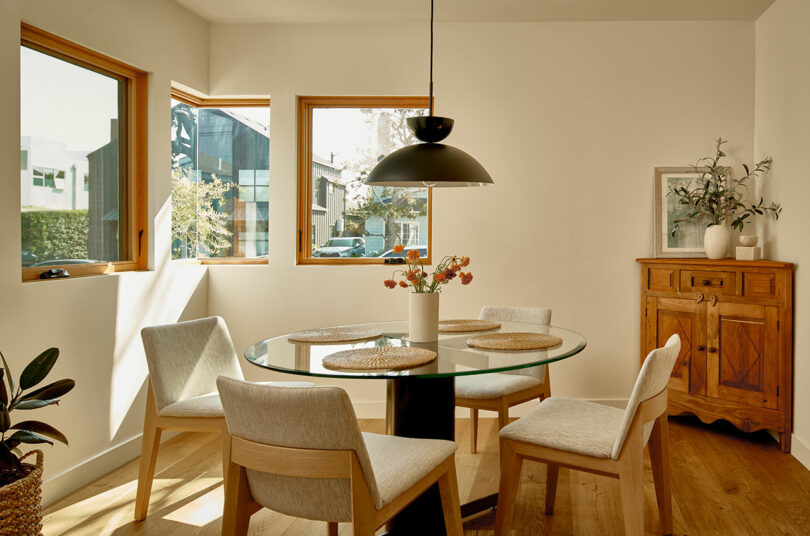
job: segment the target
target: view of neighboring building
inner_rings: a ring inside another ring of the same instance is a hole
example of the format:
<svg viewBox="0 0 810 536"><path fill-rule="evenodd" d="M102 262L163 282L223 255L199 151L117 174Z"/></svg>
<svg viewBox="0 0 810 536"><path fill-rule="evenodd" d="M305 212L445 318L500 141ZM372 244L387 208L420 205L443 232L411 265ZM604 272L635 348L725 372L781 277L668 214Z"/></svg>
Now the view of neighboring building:
<svg viewBox="0 0 810 536"><path fill-rule="evenodd" d="M196 108L181 102L173 101L172 116L181 121L173 134L172 151L175 165L190 170L196 179L209 182L216 178L225 183L231 185L224 197L224 202L215 203L214 210L228 215L227 230L231 235L230 246L216 251L208 251L203 243L195 254L201 257L260 257L268 255L269 177L269 124L263 125L239 113L239 108ZM174 238L173 252L178 251L178 239ZM186 256L174 253L175 258Z"/></svg>
<svg viewBox="0 0 810 536"><path fill-rule="evenodd" d="M110 142L86 155L89 167L88 182L89 203L88 222L88 253L90 259L116 260L120 259L119 242L119 171L120 161L118 153L119 128L118 119L112 119L110 126Z"/></svg>
<svg viewBox="0 0 810 536"><path fill-rule="evenodd" d="M89 184L87 153L67 150L65 143L31 136L21 136L21 206L25 209L87 209Z"/></svg>
<svg viewBox="0 0 810 536"><path fill-rule="evenodd" d="M334 237L358 237L364 239L364 250L361 255L356 249L350 256L378 257L398 244L409 246L427 246L429 232L428 215L428 190L384 187L366 187L361 181L374 165L390 152L415 141L403 127L406 117L422 113L421 109L396 109L376 108L338 109L316 108L313 131L312 186L312 221L311 227L313 256L330 255L331 251L318 255L318 250ZM335 125L340 125L343 139L318 136ZM316 150L327 151L331 158L326 159L316 155Z"/></svg>
<svg viewBox="0 0 810 536"><path fill-rule="evenodd" d="M313 154L312 165L312 243L315 248L322 246L329 238L341 236L345 228L346 194L346 188L341 182L341 173L333 163L334 153L329 160Z"/></svg>

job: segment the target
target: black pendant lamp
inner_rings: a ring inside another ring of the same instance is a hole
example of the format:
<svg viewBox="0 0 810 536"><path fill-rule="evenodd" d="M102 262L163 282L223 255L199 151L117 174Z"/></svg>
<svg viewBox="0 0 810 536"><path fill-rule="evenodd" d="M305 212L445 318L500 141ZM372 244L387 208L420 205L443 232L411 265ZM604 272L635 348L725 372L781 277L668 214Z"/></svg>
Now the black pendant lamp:
<svg viewBox="0 0 810 536"><path fill-rule="evenodd" d="M431 0L430 35L430 56L429 115L407 118L407 125L416 138L423 142L401 148L391 153L378 163L364 182L369 185L397 187L449 187L482 186L493 184L492 178L476 159L460 149L439 143L451 133L454 122L451 118L434 116L433 85L433 48L434 0Z"/></svg>

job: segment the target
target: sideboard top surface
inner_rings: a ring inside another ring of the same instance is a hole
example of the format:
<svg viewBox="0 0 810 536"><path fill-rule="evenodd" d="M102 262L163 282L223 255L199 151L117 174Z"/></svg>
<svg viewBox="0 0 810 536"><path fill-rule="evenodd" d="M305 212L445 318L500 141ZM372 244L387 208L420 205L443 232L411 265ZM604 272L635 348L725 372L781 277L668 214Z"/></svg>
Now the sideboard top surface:
<svg viewBox="0 0 810 536"><path fill-rule="evenodd" d="M637 258L636 262L644 264L682 264L697 265L709 267L715 266L749 268L778 268L789 269L793 267L793 263L769 260L738 260L730 258L715 260L704 258Z"/></svg>

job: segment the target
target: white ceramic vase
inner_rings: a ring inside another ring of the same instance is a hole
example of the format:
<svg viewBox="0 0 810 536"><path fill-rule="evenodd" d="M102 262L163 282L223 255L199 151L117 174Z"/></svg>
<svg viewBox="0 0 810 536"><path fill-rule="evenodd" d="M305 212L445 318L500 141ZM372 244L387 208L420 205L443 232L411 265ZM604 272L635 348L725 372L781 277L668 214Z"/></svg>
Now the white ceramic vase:
<svg viewBox="0 0 810 536"><path fill-rule="evenodd" d="M707 228L704 235L704 247L706 254L709 259L723 259L727 256L731 241L730 230L728 226L723 224L719 225L712 225Z"/></svg>
<svg viewBox="0 0 810 536"><path fill-rule="evenodd" d="M427 293L419 293L411 292L409 295L409 334L408 339L413 342L433 342L438 340L439 306L439 292Z"/></svg>

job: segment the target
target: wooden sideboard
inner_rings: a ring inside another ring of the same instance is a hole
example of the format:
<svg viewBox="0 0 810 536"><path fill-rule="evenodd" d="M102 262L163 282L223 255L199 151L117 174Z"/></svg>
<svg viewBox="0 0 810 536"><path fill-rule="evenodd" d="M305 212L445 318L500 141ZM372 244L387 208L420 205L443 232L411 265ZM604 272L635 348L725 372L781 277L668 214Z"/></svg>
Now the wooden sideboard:
<svg viewBox="0 0 810 536"><path fill-rule="evenodd" d="M758 261L683 259L636 259L641 266L641 360L655 347L661 347L672 334L677 333L682 339L682 348L668 385L669 415L692 413L707 423L723 418L746 432L767 429L779 432L781 451L790 452L792 424L793 346L793 264L764 260Z"/></svg>

